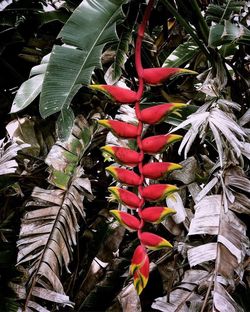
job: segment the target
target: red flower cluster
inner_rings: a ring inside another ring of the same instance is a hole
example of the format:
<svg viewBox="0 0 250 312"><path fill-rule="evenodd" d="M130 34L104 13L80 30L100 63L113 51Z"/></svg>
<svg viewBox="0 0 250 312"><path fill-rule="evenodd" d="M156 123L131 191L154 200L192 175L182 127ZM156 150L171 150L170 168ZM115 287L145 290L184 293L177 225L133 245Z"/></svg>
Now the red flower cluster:
<svg viewBox="0 0 250 312"><path fill-rule="evenodd" d="M144 158L144 154L154 155L164 152L169 145L181 139L180 135L172 134L158 135L145 138L142 139L142 134L143 124L147 124L154 125L163 121L169 113L178 113L178 110L186 106L186 104L176 103L168 103L156 105L142 110L140 108L140 101L143 94L144 84L155 85L161 84L167 79L176 75L183 74L194 74L195 72L189 70L176 68L153 68L143 69L141 62L141 48L142 38L154 1L150 0L145 13L142 24L139 27L135 53L136 65L139 82L139 87L137 92L115 86L103 85L93 85L91 88L102 91L119 104L134 104L138 123L139 124L135 125L124 122L113 120L100 120L99 123L110 130L116 136L127 139L136 138L138 147L138 152L128 148L112 146L104 146L102 149L104 156L113 159L119 164L126 167L110 166L106 168L107 172L113 176L115 180L126 186L132 186L137 190L135 193L119 187L108 187L111 194L111 198L135 211L136 216L130 214L119 210L111 210L110 213L126 228L132 231L137 231L140 244L135 250L132 260L130 271L134 279L134 285L139 295L147 283L149 275L149 259L147 253L147 249L156 250L163 248L169 248L173 246L165 239L155 234L143 231L145 222L149 222L155 224L159 223L166 217L174 213L174 210L163 206L155 206L144 207L146 202L159 202L163 200L172 193L178 190L176 186L168 184L155 184L145 185L145 178L152 179L153 181L163 179L169 172L182 168L178 164L166 162L157 162L145 163ZM139 175L133 171L133 167L138 167Z"/></svg>

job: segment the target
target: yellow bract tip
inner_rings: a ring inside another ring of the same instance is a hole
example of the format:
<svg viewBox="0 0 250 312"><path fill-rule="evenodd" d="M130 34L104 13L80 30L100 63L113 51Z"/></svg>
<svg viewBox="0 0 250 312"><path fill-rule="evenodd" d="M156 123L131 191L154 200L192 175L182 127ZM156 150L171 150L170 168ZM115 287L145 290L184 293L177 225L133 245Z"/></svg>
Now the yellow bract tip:
<svg viewBox="0 0 250 312"><path fill-rule="evenodd" d="M116 173L116 169L115 171L116 168L113 166L109 166L104 169L111 174L115 179L117 175Z"/></svg>
<svg viewBox="0 0 250 312"><path fill-rule="evenodd" d="M103 152L104 151L110 153L110 154L113 153L113 147L109 145L106 145L100 148Z"/></svg>
<svg viewBox="0 0 250 312"><path fill-rule="evenodd" d="M193 74L197 75L198 73L198 72L191 70L183 68L182 67L179 71L179 73L186 74Z"/></svg>
<svg viewBox="0 0 250 312"><path fill-rule="evenodd" d="M173 164L170 165L170 169L171 171L181 169L184 167L182 165L173 163Z"/></svg>
<svg viewBox="0 0 250 312"><path fill-rule="evenodd" d="M110 120L103 119L101 120L96 121L101 125L105 127L106 127L110 128L109 121Z"/></svg>
<svg viewBox="0 0 250 312"><path fill-rule="evenodd" d="M169 247L173 248L173 245L168 241L164 239L160 244L160 246L165 247Z"/></svg>

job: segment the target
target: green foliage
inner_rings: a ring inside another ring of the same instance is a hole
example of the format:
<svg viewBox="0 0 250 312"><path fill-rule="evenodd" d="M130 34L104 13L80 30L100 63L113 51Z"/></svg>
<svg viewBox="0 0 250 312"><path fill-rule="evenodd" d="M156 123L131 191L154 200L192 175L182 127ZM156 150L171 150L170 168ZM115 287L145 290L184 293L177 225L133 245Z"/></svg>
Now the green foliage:
<svg viewBox="0 0 250 312"><path fill-rule="evenodd" d="M193 40L190 40L178 46L167 58L164 62L163 65L163 67L179 67L188 62L199 52L199 49L197 45L195 44Z"/></svg>
<svg viewBox="0 0 250 312"><path fill-rule="evenodd" d="M60 119L73 120L67 115L69 111L67 110L74 96L83 84L89 84L92 73L95 67L100 67L100 57L105 44L118 39L116 33L115 25L122 17L121 5L125 1L119 0L106 2L98 5L93 1L83 1L74 12L58 35L66 45L53 47L52 54L47 69L40 99L40 113L43 118L47 117L57 112L62 112ZM78 29L88 29L88 32L79 32ZM69 127L65 127L63 136L67 137L66 131ZM59 126L61 134L63 127Z"/></svg>
<svg viewBox="0 0 250 312"><path fill-rule="evenodd" d="M249 106L249 34L247 1L158 1L155 5L142 46L143 63L144 67L165 66L182 66L199 72L198 78L177 77L162 86L145 88L144 108L156 102L183 102L191 104L179 116L172 115L160 125L144 127L145 136L168 133L174 125L184 138L179 148L168 148L162 156L162 161L182 162L183 169L170 174L168 180L180 188L180 192L163 204L175 209L177 214L158 225L149 225L149 229L172 239L175 243L173 252L151 252L152 263L150 275L157 276L138 299L127 268L132 251L138 243L133 233L124 232L110 217L109 210L118 207L108 201L106 190L111 181L105 173L100 147L106 144L128 146L128 142L114 137L101 127L96 128L95 119L113 118L134 123L135 113L133 107L113 105L104 95L81 88L83 83L88 84L93 74L93 82L102 84L113 79L121 86L138 87L134 66L134 53L133 32L141 21L146 1L104 1L84 0L53 1L54 10L46 13L43 6L52 1L9 1L0 3L0 9L7 3L12 5L0 12L0 69L3 74L0 83L1 118L0 140L0 311L17 311L27 299L27 309L41 311L81 311L81 307L87 310L127 311L132 301L134 311L149 311L153 308L159 311L171 311L178 310L203 311L212 309L234 311L250 310L247 293L242 285L249 287L249 277L244 256L249 244L248 224L250 215L249 178L250 143L249 134L250 111ZM20 264L16 267L16 244L19 232ZM41 119L36 100L43 86L40 109L45 120ZM162 35L162 46L158 49L156 37ZM36 265L36 259L41 260L40 270ZM103 52L110 53L104 62ZM171 28L165 27L171 17ZM136 149L134 140L129 146ZM39 253L44 253L44 262ZM61 31L63 24L70 17Z"/></svg>
<svg viewBox="0 0 250 312"><path fill-rule="evenodd" d="M245 44L249 45L250 43L250 32L247 28L240 24L240 25L233 24L229 21L225 20L224 25L220 24L213 25L210 29L209 40L209 46L213 47L217 47L217 46L230 43L239 44Z"/></svg>
<svg viewBox="0 0 250 312"><path fill-rule="evenodd" d="M40 94L42 87L47 66L49 61L50 55L51 54L47 55L42 59L41 64L33 67L30 73L30 78L23 83L18 90L12 105L10 113L15 113L25 108L33 102L36 97Z"/></svg>

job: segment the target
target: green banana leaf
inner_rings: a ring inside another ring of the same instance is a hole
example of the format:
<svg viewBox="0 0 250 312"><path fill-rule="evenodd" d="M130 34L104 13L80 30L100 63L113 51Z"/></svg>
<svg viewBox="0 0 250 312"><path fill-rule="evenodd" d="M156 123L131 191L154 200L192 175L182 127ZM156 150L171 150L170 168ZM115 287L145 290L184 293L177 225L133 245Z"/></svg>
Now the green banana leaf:
<svg viewBox="0 0 250 312"><path fill-rule="evenodd" d="M185 63L189 61L200 51L199 48L195 42L191 39L186 42L182 44L181 44L167 57L162 66L165 67L179 67L183 65Z"/></svg>
<svg viewBox="0 0 250 312"><path fill-rule="evenodd" d="M12 105L10 113L15 113L25 108L33 102L36 97L40 94L42 88L42 84L44 80L45 73L49 60L51 54L47 54L49 55L44 56L42 60L40 65L37 65L32 68L30 74L30 78L24 82L23 83L18 90L13 102Z"/></svg>
<svg viewBox="0 0 250 312"><path fill-rule="evenodd" d="M233 24L229 21L225 20L224 25L220 24L213 25L210 29L209 39L208 43L210 47L216 47L223 44L234 43L250 45L250 31L246 27L241 24L237 25Z"/></svg>
<svg viewBox="0 0 250 312"><path fill-rule="evenodd" d="M40 98L40 112L42 117L45 118L57 112L63 111L64 117L67 119L65 115L73 97L76 94L83 84L89 84L92 73L95 67L101 67L100 58L105 44L118 39L116 32L116 22L120 20L123 16L121 5L126 1L122 0L107 0L102 2L98 2L93 0L84 0L75 10L59 34L65 44L62 46L54 46L50 60L47 68Z"/></svg>

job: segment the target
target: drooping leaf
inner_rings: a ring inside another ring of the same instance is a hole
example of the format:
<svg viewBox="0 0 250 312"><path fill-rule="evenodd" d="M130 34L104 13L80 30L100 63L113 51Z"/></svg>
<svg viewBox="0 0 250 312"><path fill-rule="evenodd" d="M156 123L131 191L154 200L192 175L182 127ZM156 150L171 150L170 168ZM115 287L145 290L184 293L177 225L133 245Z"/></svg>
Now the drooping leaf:
<svg viewBox="0 0 250 312"><path fill-rule="evenodd" d="M223 287L221 284L221 277L233 283L235 271L241 280L242 277L242 266L249 243L246 233L246 227L236 215L229 210L226 213L221 195L211 195L203 198L196 206L194 218L192 219L189 230L189 235L217 235L217 243L210 243L193 247L188 250L188 256L189 262L192 267L205 261L215 261L215 266L214 270L215 274L214 287L214 303L216 307L216 292L218 288ZM223 299L226 305L230 305L233 301L235 306L237 306L234 300L230 303L229 297L224 294ZM239 306L239 312L241 309Z"/></svg>
<svg viewBox="0 0 250 312"><path fill-rule="evenodd" d="M212 21L217 23L221 22L222 19L229 20L232 13L236 14L240 12L246 3L246 1L225 1L219 4L211 3L209 3L209 4L206 11L206 19L207 23Z"/></svg>
<svg viewBox="0 0 250 312"><path fill-rule="evenodd" d="M24 82L18 90L13 102L10 113L15 113L25 108L32 103L35 98L39 95L41 91L46 69L50 58L50 54L47 54L42 60L40 65L34 66L31 70L30 74L30 78Z"/></svg>
<svg viewBox="0 0 250 312"><path fill-rule="evenodd" d="M156 299L152 305L152 308L158 311L166 312L179 311L183 312L192 311L197 311L197 308L201 309L203 301L202 302L202 297L194 292L195 288L199 285L205 280L209 277L209 273L204 270L186 270L183 278L181 282L174 290L170 292L169 296L160 297Z"/></svg>
<svg viewBox="0 0 250 312"><path fill-rule="evenodd" d="M114 62L111 66L107 71L105 75L105 79L108 85L109 84L113 84L117 82L121 76L122 74L122 70L126 61L128 57L127 55L129 48L129 42L130 44L132 37L132 30L130 29L124 29L119 39L119 42L116 50L116 54Z"/></svg>
<svg viewBox="0 0 250 312"><path fill-rule="evenodd" d="M179 45L167 58L163 63L163 67L179 67L181 66L192 59L199 51L199 48L193 40L191 40Z"/></svg>
<svg viewBox="0 0 250 312"><path fill-rule="evenodd" d="M10 141L4 142L3 138L1 141L0 139L0 176L14 174L16 173L18 168L18 164L16 160L14 159L17 155L18 151L20 151L24 148L28 147L30 145L26 144L18 144Z"/></svg>
<svg viewBox="0 0 250 312"><path fill-rule="evenodd" d="M56 127L57 125L57 130L58 138L62 141L66 141L68 138L70 134L70 132L73 126L74 120L75 118L74 113L71 108L67 108L69 109L62 110L57 120Z"/></svg>
<svg viewBox="0 0 250 312"><path fill-rule="evenodd" d="M250 43L250 32L246 27L241 24L238 25L234 24L227 20L224 20L224 25L220 24L218 24L211 26L209 36L209 46L214 47L218 46L222 44L235 42L249 45Z"/></svg>
<svg viewBox="0 0 250 312"><path fill-rule="evenodd" d="M27 293L29 298L25 305L38 311L42 310L36 301L35 297L50 301L54 303L73 306L68 296L65 295L62 283L60 279L61 271L64 266L69 273L69 264L72 259L73 246L76 245L76 233L79 231L78 216L85 217L83 202L86 195L92 198L90 180L84 176L84 169L78 164L81 158L89 144L92 136L89 136L89 142L83 139L85 127L88 127L89 131L93 130L80 115L75 121L73 129L70 136L66 142L62 142L58 141L52 148L45 162L50 166L50 175L48 179L49 183L58 188L44 189L35 186L32 193L32 199L26 205L26 212L22 221L18 244L18 264L21 264L28 268L30 273Z"/></svg>
<svg viewBox="0 0 250 312"><path fill-rule="evenodd" d="M115 25L122 17L122 13L121 6L125 0L109 0L101 3L91 0L84 0L76 9L71 16L59 34L63 41L68 46L54 46L51 58L47 69L40 99L40 112L43 118L50 116L52 114L68 108L72 99L83 84L89 84L91 75L95 67L100 67L100 58L104 45L108 42L117 40Z"/></svg>
<svg viewBox="0 0 250 312"><path fill-rule="evenodd" d="M218 151L221 163L223 166L223 148L221 147L226 147L226 144L230 144L238 158L241 154L242 147L242 143L247 135L242 128L233 120L229 114L218 108L213 108L209 110L210 103L206 103L193 114L189 116L186 120L172 130L171 132L175 132L181 128L183 128L190 124L190 128L184 136L179 148L179 154L184 148L184 156L187 157L187 154L191 147L195 139L199 133L202 140L205 137L208 123L214 136ZM221 134L223 135L221 138Z"/></svg>

